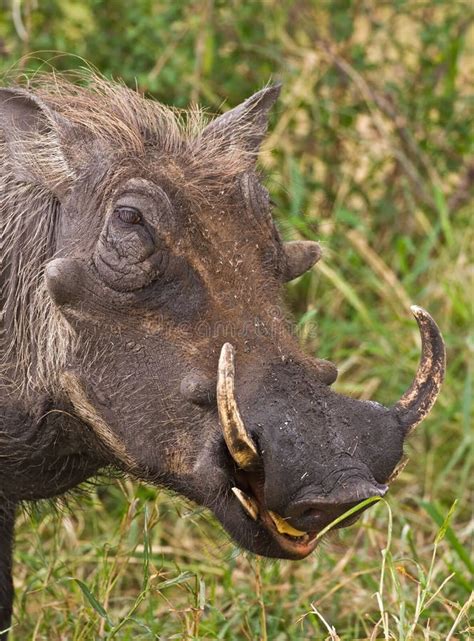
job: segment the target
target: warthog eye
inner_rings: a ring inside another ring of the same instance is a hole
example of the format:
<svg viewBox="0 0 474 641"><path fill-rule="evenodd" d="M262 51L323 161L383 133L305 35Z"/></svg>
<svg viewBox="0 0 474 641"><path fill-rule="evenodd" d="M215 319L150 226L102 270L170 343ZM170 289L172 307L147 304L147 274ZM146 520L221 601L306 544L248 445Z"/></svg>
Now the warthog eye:
<svg viewBox="0 0 474 641"><path fill-rule="evenodd" d="M113 213L116 213L121 221L128 224L140 224L142 221L142 216L139 210L133 207L127 206L120 206L115 209Z"/></svg>

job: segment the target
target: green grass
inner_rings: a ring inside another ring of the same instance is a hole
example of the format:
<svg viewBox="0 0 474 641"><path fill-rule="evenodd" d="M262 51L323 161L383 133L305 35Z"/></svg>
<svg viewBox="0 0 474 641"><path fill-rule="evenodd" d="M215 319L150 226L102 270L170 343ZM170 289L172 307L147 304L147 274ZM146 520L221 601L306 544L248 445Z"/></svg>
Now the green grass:
<svg viewBox="0 0 474 641"><path fill-rule="evenodd" d="M358 640L468 640L472 599L473 485L472 383L472 250L474 243L472 190L472 50L473 30L467 1L377 3L290 1L244 2L152 3L147 0L61 3L39 1L38 7L29 2L21 3L28 38L20 42L9 11L0 14L0 70L7 70L21 54L42 49L66 50L84 57L106 74L118 76L167 102L182 106L193 98L218 111L224 98L233 106L273 77L284 81L281 102L275 114L262 163L276 206L276 216L284 237L318 239L326 250L323 263L288 287L287 300L297 319L299 336L307 351L337 363L340 374L335 388L344 393L391 404L409 384L419 357L419 336L408 306L413 303L427 308L437 320L446 339L448 358L447 380L433 412L406 445L409 464L393 484L389 496L370 508L356 525L328 536L312 557L299 563L262 561L238 551L206 513L162 492L121 480L77 498L71 509L57 514L45 507L19 519L15 573L17 596L13 641L67 641L179 639ZM55 60L58 68L79 66L82 60L65 57Z"/></svg>
<svg viewBox="0 0 474 641"><path fill-rule="evenodd" d="M451 630L453 639L468 639L468 610L472 564L458 505L445 515L432 502L409 499L405 488L404 503L395 499L380 502L363 516L362 523L337 534L308 560L296 563L258 560L238 552L207 517L154 490L124 482L105 491L99 490L81 511L54 517L49 513L21 523L17 551L18 618L22 621L15 630L14 639L83 640L102 639L323 639L328 635L323 619L335 629L333 639L445 639Z"/></svg>

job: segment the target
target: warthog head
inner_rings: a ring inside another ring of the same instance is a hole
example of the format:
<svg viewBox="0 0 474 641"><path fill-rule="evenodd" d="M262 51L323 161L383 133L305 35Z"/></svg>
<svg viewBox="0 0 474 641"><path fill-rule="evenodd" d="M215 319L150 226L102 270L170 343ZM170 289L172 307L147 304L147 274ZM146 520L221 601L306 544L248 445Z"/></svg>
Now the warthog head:
<svg viewBox="0 0 474 641"><path fill-rule="evenodd" d="M392 408L343 396L330 389L338 374L334 365L302 353L283 312L282 284L302 274L321 258L318 244L308 241L283 243L272 220L270 197L256 172L256 157L267 128L268 113L279 93L279 86L268 86L234 109L206 124L198 114L183 117L125 88L97 79L93 87L54 86L0 91L0 106L16 179L51 203L49 244L44 257L44 287L37 296L46 311L38 330L49 350L28 373L51 386L53 397L66 399L73 413L94 431L112 463L139 478L172 489L211 509L234 539L245 548L265 556L299 559L313 551L322 528L366 498L383 496L402 456L404 438L429 412L437 396L444 373L444 345L437 326L425 310L412 308L423 338L421 362L412 386ZM42 369L41 359L51 363Z"/></svg>

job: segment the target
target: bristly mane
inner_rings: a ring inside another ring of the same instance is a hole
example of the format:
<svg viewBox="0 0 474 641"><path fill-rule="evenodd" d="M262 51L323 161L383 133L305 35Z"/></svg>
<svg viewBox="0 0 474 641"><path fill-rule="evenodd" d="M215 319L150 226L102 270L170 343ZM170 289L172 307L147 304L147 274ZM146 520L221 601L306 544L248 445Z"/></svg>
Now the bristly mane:
<svg viewBox="0 0 474 641"><path fill-rule="evenodd" d="M61 215L61 205L53 193L55 185L71 185L81 173L81 149L79 144L71 150L54 128L49 131L38 132L28 140L21 160L32 166L41 179L37 184L22 183L14 176L11 164L11 147L7 145L0 129L0 393L26 397L39 391L53 393L58 384L58 377L74 347L74 333L52 304L46 290L43 277L44 265L56 252L55 241L57 221ZM209 134L201 135L207 122L203 112L196 108L186 112L171 109L144 97L124 86L88 72L74 75L71 80L52 74L38 75L26 81L26 88L46 105L65 118L75 131L75 142L95 140L105 152L118 166L127 158L140 159L154 150L167 157L176 170L180 182L192 197L200 200L214 197L235 176L251 166L254 154L240 141L252 134L250 123L238 123L232 134L215 129Z"/></svg>
<svg viewBox="0 0 474 641"><path fill-rule="evenodd" d="M56 199L42 187L17 183L9 173L0 170L0 253L1 257L0 272L0 296L2 305L0 321L0 395L24 396L39 389L51 390L57 382L56 374L63 365L73 339L72 331L52 303L47 293L43 279L43 269L46 261L54 253L54 234L59 205ZM0 142L0 165L5 162Z"/></svg>

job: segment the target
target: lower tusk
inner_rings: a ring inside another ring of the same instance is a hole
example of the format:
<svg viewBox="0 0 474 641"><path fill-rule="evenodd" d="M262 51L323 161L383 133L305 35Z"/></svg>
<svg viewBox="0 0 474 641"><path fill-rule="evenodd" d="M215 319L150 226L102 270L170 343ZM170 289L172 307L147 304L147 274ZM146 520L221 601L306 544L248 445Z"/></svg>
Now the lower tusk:
<svg viewBox="0 0 474 641"><path fill-rule="evenodd" d="M241 504L244 509L249 516L255 521L257 520L258 516L258 506L256 502L237 487L232 487L232 491Z"/></svg>
<svg viewBox="0 0 474 641"><path fill-rule="evenodd" d="M284 534L295 537L301 537L306 535L307 533L299 530L293 527L286 521L276 513L269 511L268 512L277 530L280 534Z"/></svg>

